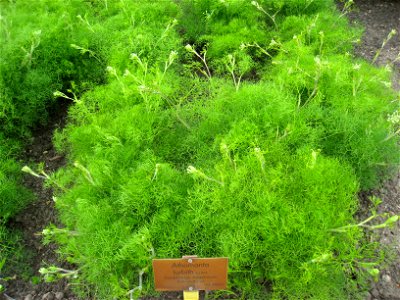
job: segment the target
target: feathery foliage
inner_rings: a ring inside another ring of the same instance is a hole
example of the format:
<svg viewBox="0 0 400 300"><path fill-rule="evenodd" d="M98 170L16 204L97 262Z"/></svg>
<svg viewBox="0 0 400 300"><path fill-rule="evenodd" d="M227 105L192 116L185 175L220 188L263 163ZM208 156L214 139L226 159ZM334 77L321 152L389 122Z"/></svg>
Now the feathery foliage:
<svg viewBox="0 0 400 300"><path fill-rule="evenodd" d="M77 267L72 276L83 298L120 299L155 294L152 277L151 259L196 255L203 257L226 256L230 258L229 292L243 299L361 299L369 276L375 273L384 257L379 245L365 239L365 227L357 225L354 216L358 208L357 192L372 187L398 163L398 137L392 120L398 105L396 95L387 87L391 72L352 57L352 48L359 38L360 30L350 28L345 18L335 10L333 1L312 0L274 1L213 1L209 0L179 1L72 1L49 3L43 0L40 7L70 7L69 24L77 31L67 31L76 59L69 70L76 83L60 87L48 84L59 96L73 99L74 103L69 112L69 123L65 130L56 133L54 141L57 148L68 155L70 165L51 175L50 180L57 192L56 204L66 228L50 228L45 232L59 242L62 255ZM96 81L105 69L107 78ZM78 19L70 17L79 12ZM61 30L56 25L54 34Z"/></svg>

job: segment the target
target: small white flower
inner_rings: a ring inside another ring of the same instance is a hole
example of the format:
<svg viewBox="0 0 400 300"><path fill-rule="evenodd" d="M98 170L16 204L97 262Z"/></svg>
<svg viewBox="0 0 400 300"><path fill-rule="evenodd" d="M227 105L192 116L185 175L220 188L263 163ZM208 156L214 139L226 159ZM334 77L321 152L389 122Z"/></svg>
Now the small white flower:
<svg viewBox="0 0 400 300"><path fill-rule="evenodd" d="M192 46L189 44L188 43L185 47L185 49L189 52L193 52L194 51Z"/></svg>
<svg viewBox="0 0 400 300"><path fill-rule="evenodd" d="M311 260L310 262L315 263L321 263L326 261L330 259L333 256L330 253L326 253L316 258Z"/></svg>
<svg viewBox="0 0 400 300"><path fill-rule="evenodd" d="M52 234L52 231L49 229L44 229L43 228L42 235L48 235Z"/></svg>
<svg viewBox="0 0 400 300"><path fill-rule="evenodd" d="M43 178L44 177L40 175L33 171L30 167L26 166L24 166L21 170L26 173L31 174L31 175L39 178Z"/></svg>
<svg viewBox="0 0 400 300"><path fill-rule="evenodd" d="M125 69L123 76L126 77L131 75L131 72L127 69Z"/></svg>
<svg viewBox="0 0 400 300"><path fill-rule="evenodd" d="M47 269L42 267L42 268L39 269L39 273L42 274L47 274L48 272L48 270Z"/></svg>
<svg viewBox="0 0 400 300"><path fill-rule="evenodd" d="M178 55L178 52L173 50L172 50L169 55L168 61L170 65L171 63L172 65L172 63Z"/></svg>
<svg viewBox="0 0 400 300"><path fill-rule="evenodd" d="M139 60L139 58L137 54L135 53L131 53L130 55L130 59L135 60Z"/></svg>
<svg viewBox="0 0 400 300"><path fill-rule="evenodd" d="M395 111L394 113L388 116L388 121L393 124L400 124L400 113L399 111Z"/></svg>
<svg viewBox="0 0 400 300"><path fill-rule="evenodd" d="M189 165L187 169L187 173L192 174L198 173L197 172L197 170L194 166L190 165Z"/></svg>
<svg viewBox="0 0 400 300"><path fill-rule="evenodd" d="M270 47L278 45L278 43L273 39L272 39L269 45Z"/></svg>
<svg viewBox="0 0 400 300"><path fill-rule="evenodd" d="M138 87L139 92L144 92L149 89L144 85L141 85L139 86Z"/></svg>

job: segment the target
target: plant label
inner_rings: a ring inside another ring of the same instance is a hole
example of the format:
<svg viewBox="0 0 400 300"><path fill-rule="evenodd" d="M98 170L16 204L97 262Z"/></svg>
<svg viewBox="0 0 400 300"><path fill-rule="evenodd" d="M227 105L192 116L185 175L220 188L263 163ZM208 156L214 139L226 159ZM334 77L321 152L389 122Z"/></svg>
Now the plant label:
<svg viewBox="0 0 400 300"><path fill-rule="evenodd" d="M158 291L187 291L210 290L223 290L227 289L228 258L207 258L188 257L180 259L153 259L153 268L155 284L155 289Z"/></svg>

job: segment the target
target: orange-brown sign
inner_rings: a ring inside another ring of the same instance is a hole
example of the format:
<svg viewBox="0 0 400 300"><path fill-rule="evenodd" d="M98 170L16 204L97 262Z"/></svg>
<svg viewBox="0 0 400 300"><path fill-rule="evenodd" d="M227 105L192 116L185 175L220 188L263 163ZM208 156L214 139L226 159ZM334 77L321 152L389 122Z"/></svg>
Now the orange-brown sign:
<svg viewBox="0 0 400 300"><path fill-rule="evenodd" d="M189 258L175 259L153 259L153 268L155 283L155 288L157 291L202 290L222 290L227 288L228 258L207 258L187 257Z"/></svg>

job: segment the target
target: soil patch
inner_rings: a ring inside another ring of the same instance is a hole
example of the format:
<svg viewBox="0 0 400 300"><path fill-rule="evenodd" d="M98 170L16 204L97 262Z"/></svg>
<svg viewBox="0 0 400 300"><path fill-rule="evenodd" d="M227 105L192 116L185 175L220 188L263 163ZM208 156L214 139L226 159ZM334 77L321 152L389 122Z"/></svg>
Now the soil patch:
<svg viewBox="0 0 400 300"><path fill-rule="evenodd" d="M56 252L57 248L55 244L43 245L42 238L40 232L50 224L61 225L58 219L52 198L52 190L44 187L42 179L27 175L25 175L23 184L35 194L37 199L31 203L21 212L12 219L8 225L12 229L21 233L22 243L28 256L30 267L32 271L31 278L41 279L38 271L42 267L53 265L65 268L71 268L66 263L59 260ZM45 172L51 173L65 165L65 158L57 154L52 144L52 137L55 129L65 126L68 104L63 100L60 105L52 114L48 125L33 130L33 137L30 144L26 149L21 158L22 163L33 166L43 162ZM22 274L18 274L18 268L15 269L16 274L7 274L11 277L15 278L4 283L5 289L5 294L0 295L0 299L34 300L77 299L71 291L67 281L63 280L52 283L46 283L42 281L34 283L30 280L23 278Z"/></svg>
<svg viewBox="0 0 400 300"><path fill-rule="evenodd" d="M362 40L360 45L356 47L356 54L368 60L372 61L378 49L380 49L384 40L393 29L397 31L397 34L391 38L389 42L385 45L375 63L382 66L388 64L393 65L394 75L393 82L394 88L399 89L400 87L400 61L399 57L400 51L400 0L356 0L356 9L351 13L349 15L350 20L355 23L361 23L365 30Z"/></svg>
<svg viewBox="0 0 400 300"><path fill-rule="evenodd" d="M385 268L381 272L378 282L371 281L371 286L366 298L366 300L400 300L400 225L398 222L394 227L372 232L370 236L371 240L380 242L382 246L387 249L387 260L391 264L384 266ZM371 203L368 199L373 196L380 198L382 202L378 208L378 214L388 213L390 216L400 214L400 172L395 177L388 181L384 186L379 189L366 193L360 195L361 204L360 219L366 219L370 214ZM384 220L376 220L380 221Z"/></svg>
<svg viewBox="0 0 400 300"><path fill-rule="evenodd" d="M393 28L397 30L397 34L385 45L375 63L382 66L389 65L393 70L393 88L400 90L400 59L398 59L400 51L400 1L396 0L355 0L356 8L349 16L350 20L354 23L362 25L365 29L361 43L355 49L356 55L372 61L383 42ZM378 282L371 282L371 287L366 299L369 300L400 300L400 224L398 223L392 228L387 228L381 231L372 234L371 239L378 241L389 250L389 256L392 260L391 265L381 272ZM371 203L367 197L375 196L381 199L382 203L378 209L378 213L387 213L390 215L400 214L400 173L397 173L392 179L387 182L379 189L360 195L361 205L361 218L367 218Z"/></svg>

